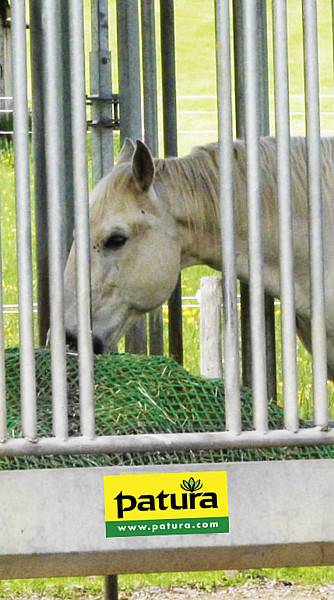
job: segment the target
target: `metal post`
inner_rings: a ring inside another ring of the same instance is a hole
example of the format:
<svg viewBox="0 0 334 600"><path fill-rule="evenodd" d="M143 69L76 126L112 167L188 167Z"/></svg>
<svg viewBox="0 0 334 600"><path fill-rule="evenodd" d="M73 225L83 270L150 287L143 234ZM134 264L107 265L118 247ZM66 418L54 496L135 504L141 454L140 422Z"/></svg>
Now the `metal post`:
<svg viewBox="0 0 334 600"><path fill-rule="evenodd" d="M269 133L269 103L268 80L268 62L267 39L266 0L257 0L258 4L257 8L258 14L258 55L259 77L259 100L260 122L260 136L267 136ZM275 332L275 314L274 299L266 294L265 297L265 320L266 342L267 389L268 399L277 400L276 379L276 355Z"/></svg>
<svg viewBox="0 0 334 600"><path fill-rule="evenodd" d="M299 426L298 417L296 341L294 282L294 260L292 218L292 197L290 155L289 94L286 1L274 0L273 9L274 40L275 76L276 126L277 140L277 177L280 245L280 281L282 316L282 341L284 392L284 409L285 427L292 431L297 431Z"/></svg>
<svg viewBox="0 0 334 600"><path fill-rule="evenodd" d="M45 94L43 74L44 66L44 48L42 20L42 0L30 0L30 23L31 43L33 114L32 124L34 157L35 187L36 222L37 250L38 292L38 307L39 341L41 346L45 345L48 331L50 326L49 301L49 271L48 248L48 229L45 224L47 223L47 185L46 162L45 133Z"/></svg>
<svg viewBox="0 0 334 600"><path fill-rule="evenodd" d="M62 76L60 21L60 1L56 0L51 4L46 0L42 1L42 24L44 36L45 62L44 80L45 100L45 125L47 182L49 245L50 316L50 332L53 408L53 424L54 434L62 438L66 438L68 433L67 420L67 381L65 347L64 306L64 269L66 242L64 226L64 138L63 115L61 107L62 89Z"/></svg>
<svg viewBox="0 0 334 600"><path fill-rule="evenodd" d="M160 0L161 38L162 78L163 96L163 114L164 136L164 150L165 156L177 156L177 121L176 98L175 57L174 9L173 0ZM170 299L168 304L169 324L169 354L182 364L183 360L182 317L181 280L180 276L177 286Z"/></svg>
<svg viewBox="0 0 334 600"><path fill-rule="evenodd" d="M327 380L327 358L324 279L323 217L321 187L321 153L320 130L319 87L318 62L317 23L317 8L315 0L303 0L303 9L305 72L306 104L307 150L307 161L310 227L309 233L310 247L311 305L312 309L312 318L311 322L312 336L313 372L315 425L321 427L327 427L328 421Z"/></svg>
<svg viewBox="0 0 334 600"><path fill-rule="evenodd" d="M142 40L143 72L143 86L144 108L144 138L146 143L154 156L158 156L158 118L157 95L157 85L155 41L155 19L154 0L141 0L141 18Z"/></svg>
<svg viewBox="0 0 334 600"><path fill-rule="evenodd" d="M257 44L257 23L258 15L250 3L244 0L245 30L245 113L246 135L247 172L249 249L250 295L252 358L253 362L252 385L254 396L254 427L261 431L266 431L268 427L267 412L267 392L265 327L264 290L263 265L261 189L259 139L260 130L259 123L260 116L259 112Z"/></svg>
<svg viewBox="0 0 334 600"><path fill-rule="evenodd" d="M117 575L107 575L109 576L105 576L105 592L104 599L107 600L117 600L118 598L118 580Z"/></svg>
<svg viewBox="0 0 334 600"><path fill-rule="evenodd" d="M92 120L95 124L91 129L93 170L93 183L94 185L105 175L111 170L114 160L113 135L113 130L109 125L111 114L111 100L110 102L112 88L111 77L111 53L109 50L108 27L108 5L107 0L92 0L92 51L90 55L91 92L92 110ZM109 101L102 100L108 98Z"/></svg>
<svg viewBox="0 0 334 600"><path fill-rule="evenodd" d="M22 421L23 435L33 440L37 437L35 365L33 319L32 268L31 243L31 223L29 151L28 107L27 96L26 51L26 27L25 4L24 0L16 0L11 4L12 12L13 67L14 124L15 169L16 173L16 203L17 225L18 265L19 297L20 342L20 372Z"/></svg>
<svg viewBox="0 0 334 600"><path fill-rule="evenodd" d="M94 388L93 362L91 329L90 282L90 254L89 231L88 189L86 139L86 116L85 93L83 30L83 23L82 4L81 0L70 0L70 53L72 69L71 86L73 137L74 153L73 157L75 205L76 259L76 281L77 301L78 335L80 410L81 434L92 439L95 435L95 422L93 393Z"/></svg>
<svg viewBox="0 0 334 600"><path fill-rule="evenodd" d="M119 79L120 98L121 110L120 118L121 128L121 141L126 137L134 139L142 139L141 102L139 39L138 4L138 0L117 0L117 19L118 41L118 57Z"/></svg>
<svg viewBox="0 0 334 600"><path fill-rule="evenodd" d="M114 161L114 151L113 132L112 128L102 125L110 120L111 107L110 102L105 102L102 98L111 97L112 92L111 73L111 54L109 50L108 27L108 4L106 0L92 0L91 12L92 16L92 51L90 55L91 98L96 97L92 102L92 122L96 124L91 131L91 136L93 171L93 186L112 169ZM118 599L117 576L109 575L105 577L105 600L114 600Z"/></svg>
<svg viewBox="0 0 334 600"><path fill-rule="evenodd" d="M65 239L66 257L69 252L73 241L74 215L74 202L73 159L74 151L73 147L72 116L71 82L72 80L72 64L69 45L70 39L70 31L69 0L61 0L61 32L60 30L62 48L61 57L62 62L61 79L61 104L64 142L64 188L65 224Z"/></svg>
<svg viewBox="0 0 334 600"><path fill-rule="evenodd" d="M144 138L154 157L158 156L158 123L157 92L156 57L155 30L155 21L154 0L142 0L141 5L142 54L143 58L143 85L144 107ZM163 355L163 336L162 309L158 308L149 314L149 350L151 355Z"/></svg>
<svg viewBox="0 0 334 600"><path fill-rule="evenodd" d="M45 115L45 103L46 91L44 87L45 53L45 39L42 22L42 0L30 0L30 16L32 72L33 104L33 135L34 157L37 248L38 292L38 305L39 337L41 345L45 345L47 335L50 325L49 291L48 228L44 225L47 221L47 186L45 132L46 128ZM60 105L62 113L64 144L64 202L66 215L65 224L65 247L67 253L72 243L72 236L74 220L73 209L73 170L70 83L71 75L69 55L68 0L61 0L61 26L62 68L59 73L61 89L60 96Z"/></svg>
<svg viewBox="0 0 334 600"><path fill-rule="evenodd" d="M219 134L220 203L223 268L224 318L224 373L226 417L226 429L240 434L241 426L240 385L237 303L235 222L233 187L233 156L231 80L230 43L230 25L229 0L216 0L217 68L218 98Z"/></svg>
<svg viewBox="0 0 334 600"><path fill-rule="evenodd" d="M121 138L122 142L126 136L133 139L142 139L140 68L139 41L139 33L138 0L128 0L124 2L121 0L117 0L118 57L120 98L120 116ZM147 354L147 346L146 318L144 317L132 327L130 332L126 337L126 351L130 352Z"/></svg>
<svg viewBox="0 0 334 600"><path fill-rule="evenodd" d="M235 94L236 112L236 129L238 138L245 138L245 80L244 57L244 9L242 0L233 0L234 45L236 90ZM256 12L258 16L258 27L256 37L257 42L256 47L259 69L259 100L260 122L260 135L269 135L268 82L268 74L267 53L265 0L256 0ZM242 369L242 379L245 386L252 387L252 363L249 294L249 284L240 283L241 303ZM275 344L274 303L273 299L266 295L265 300L266 342L267 368L267 392L269 398L276 399L276 367Z"/></svg>
<svg viewBox="0 0 334 600"><path fill-rule="evenodd" d="M244 25L243 4L243 0L233 0L234 58L235 82L235 102L236 124L236 133L238 138L241 139L245 137L245 83L244 60ZM242 342L241 346L242 366L242 382L244 386L251 388L252 384L252 358L251 347L250 324L249 299L249 288L248 284L240 282L241 308L241 336Z"/></svg>

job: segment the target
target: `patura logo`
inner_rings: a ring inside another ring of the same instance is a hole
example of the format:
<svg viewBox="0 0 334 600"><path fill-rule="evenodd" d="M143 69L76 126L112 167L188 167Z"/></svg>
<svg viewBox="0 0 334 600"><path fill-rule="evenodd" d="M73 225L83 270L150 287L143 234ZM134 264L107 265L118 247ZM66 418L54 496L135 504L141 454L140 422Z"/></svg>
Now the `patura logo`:
<svg viewBox="0 0 334 600"><path fill-rule="evenodd" d="M227 489L227 477L225 471L210 471L198 473L172 473L117 475L104 476L106 537L153 536L151 535L180 535L194 533L200 534L207 533L228 533L229 529Z"/></svg>

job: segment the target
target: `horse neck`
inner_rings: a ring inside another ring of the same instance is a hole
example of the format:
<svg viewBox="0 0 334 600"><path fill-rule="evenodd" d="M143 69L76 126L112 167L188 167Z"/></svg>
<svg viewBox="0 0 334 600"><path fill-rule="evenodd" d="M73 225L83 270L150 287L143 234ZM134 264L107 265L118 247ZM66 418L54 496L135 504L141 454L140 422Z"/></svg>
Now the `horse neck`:
<svg viewBox="0 0 334 600"><path fill-rule="evenodd" d="M156 188L158 195L169 209L177 227L182 245L182 267L197 264L207 264L216 268L220 268L221 255L220 244L219 211L219 204L218 197L219 191L217 156L217 144L212 144L201 148L196 148L188 157L161 159L156 161Z"/></svg>

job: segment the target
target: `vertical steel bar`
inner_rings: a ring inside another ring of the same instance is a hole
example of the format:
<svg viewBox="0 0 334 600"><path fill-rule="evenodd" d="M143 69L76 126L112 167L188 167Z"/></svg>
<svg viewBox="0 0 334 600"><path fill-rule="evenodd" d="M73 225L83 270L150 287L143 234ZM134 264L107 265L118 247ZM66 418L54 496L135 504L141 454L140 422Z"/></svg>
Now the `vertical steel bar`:
<svg viewBox="0 0 334 600"><path fill-rule="evenodd" d="M108 25L108 5L107 0L92 0L92 42L91 63L90 73L91 77L91 94L100 98L111 95L112 88L111 75L111 54L109 50ZM94 185L106 174L111 170L114 161L113 142L113 129L101 126L99 127L93 127L91 132L92 142L93 178ZM93 121L99 121L101 125L105 121L110 120L111 112L111 104L98 101L93 101L92 112Z"/></svg>
<svg viewBox="0 0 334 600"><path fill-rule="evenodd" d="M60 31L62 52L61 57L62 62L61 79L62 86L61 91L62 115L64 143L64 187L65 225L65 239L66 257L69 252L73 241L74 213L74 194L73 171L73 147L72 124L71 86L72 75L71 70L70 52L69 43L70 37L69 26L69 4L68 0L61 0L61 33Z"/></svg>
<svg viewBox="0 0 334 600"><path fill-rule="evenodd" d="M50 324L49 311L49 290L48 229L45 225L47 221L47 183L45 137L45 96L43 72L44 58L44 51L42 18L42 0L30 0L30 26L32 77L33 116L32 123L34 158L35 190L36 220L37 252L38 292L38 307L39 341L41 346L45 345Z"/></svg>
<svg viewBox="0 0 334 600"><path fill-rule="evenodd" d="M319 90L318 57L317 28L317 6L315 0L303 0L304 53L305 67L306 109L307 153L310 229L310 263L312 320L311 324L312 332L313 375L314 395L314 408L315 426L326 427L328 422L327 379L327 359L326 336L324 279L323 219L321 188L321 150L320 127Z"/></svg>
<svg viewBox="0 0 334 600"><path fill-rule="evenodd" d="M268 79L268 59L267 36L266 0L257 0L258 20L258 44L259 78L259 94L260 136L265 136L269 135L269 102ZM276 381L276 355L275 332L275 314L274 299L265 293L265 320L266 342L267 385L267 393L268 399L277 400Z"/></svg>
<svg viewBox="0 0 334 600"><path fill-rule="evenodd" d="M245 138L245 81L244 58L244 37L243 33L244 27L243 0L233 0L234 53L235 59L235 92L236 114L236 130L238 138ZM252 9L257 11L259 16L259 26L257 38L257 49L259 64L259 100L260 122L260 135L268 135L269 129L268 84L268 68L266 22L266 0L256 0ZM252 387L252 364L249 285L241 282L240 285L241 305L242 369L242 376L243 384L248 387ZM267 380L268 397L276 398L276 366L274 324L274 300L266 295L265 300L266 341L267 357Z"/></svg>
<svg viewBox="0 0 334 600"><path fill-rule="evenodd" d="M44 73L45 105L45 120L48 208L50 301L50 332L53 410L53 427L54 435L66 439L68 432L66 363L65 346L64 311L64 284L63 280L64 264L64 247L65 235L63 223L64 219L64 158L63 127L61 105L61 52L59 18L59 0L51 3L43 0L42 9L42 17L45 46L45 69Z"/></svg>
<svg viewBox="0 0 334 600"><path fill-rule="evenodd" d="M161 44L162 76L163 100L164 153L165 155L170 157L177 156L177 120L176 97L175 53L174 4L172 0L160 0ZM183 361L182 318L181 283L181 276L176 287L168 303L169 323L169 352L181 365Z"/></svg>
<svg viewBox="0 0 334 600"><path fill-rule="evenodd" d="M138 0L128 0L125 2L122 0L117 0L117 19L118 41L118 58L119 80L121 111L120 117L121 127L121 137L122 141L127 137L134 139L142 139L141 100L140 71L139 40Z"/></svg>
<svg viewBox="0 0 334 600"><path fill-rule="evenodd" d="M36 439L37 434L36 394L33 315L32 277L30 197L29 146L26 58L26 28L25 5L24 0L15 0L12 4L13 70L14 122L15 167L16 175L17 238L18 244L19 315L20 327L20 372L21 394L22 423L23 435L31 439Z"/></svg>
<svg viewBox="0 0 334 600"><path fill-rule="evenodd" d="M236 132L237 138L245 138L245 76L244 53L244 23L243 0L233 0L233 22L234 60L235 98ZM249 285L240 281L241 309L241 329L242 383L247 387L252 388L252 357L251 346L250 323L250 312Z"/></svg>
<svg viewBox="0 0 334 600"><path fill-rule="evenodd" d="M111 76L111 54L109 50L108 27L108 5L106 0L92 0L91 10L92 18L92 47L90 68L91 88L91 94L100 97L111 94L112 89ZM101 127L94 127L91 132L92 146L93 176L93 183L94 185L112 168L114 160L114 152L113 133L112 129ZM92 108L92 115L93 121L97 120L101 123L106 119L110 118L110 105L94 101ZM117 584L117 576L111 575L105 576L105 600L111 600L118 597Z"/></svg>
<svg viewBox="0 0 334 600"><path fill-rule="evenodd" d="M254 425L257 430L266 431L268 427L267 408L266 362L264 295L263 260L261 188L259 136L260 131L259 122L259 93L257 49L258 11L254 11L254 4L244 0L244 8L245 26L244 30L245 40L245 108L246 133L248 216L249 246L250 298L253 373L252 374L252 383L254 398Z"/></svg>
<svg viewBox="0 0 334 600"><path fill-rule="evenodd" d="M158 155L158 118L157 95L157 79L156 58L155 27L155 15L154 0L141 0L141 19L142 41L143 71L144 121L144 136L145 142L149 147L154 157Z"/></svg>
<svg viewBox="0 0 334 600"><path fill-rule="evenodd" d="M146 143L154 156L158 156L158 118L157 95L156 53L155 30L155 17L154 0L141 0L141 21L142 43L143 69L144 120L144 138ZM163 355L163 335L162 312L161 307L149 313L149 348L150 354L157 355Z"/></svg>
<svg viewBox="0 0 334 600"><path fill-rule="evenodd" d="M141 89L140 80L139 28L138 0L128 0L124 2L117 0L118 57L120 100L121 109L120 114L121 137L122 141L127 137L134 139L142 139ZM147 354L147 346L146 318L144 317L132 327L130 332L126 337L126 351L130 352Z"/></svg>
<svg viewBox="0 0 334 600"><path fill-rule="evenodd" d="M235 220L233 190L233 147L231 85L230 28L229 0L216 0L217 71L219 131L219 162L220 184L220 206L223 266L224 322L224 366L226 425L226 429L237 434L241 432L241 419L238 326L237 305L236 262Z"/></svg>
<svg viewBox="0 0 334 600"><path fill-rule="evenodd" d="M78 335L79 382L80 396L80 418L82 435L93 438L95 434L95 421L93 392L94 386L93 360L91 326L90 285L90 252L89 229L88 191L86 136L86 115L85 94L83 13L82 0L70 0L70 53L72 69L71 87L73 140L74 150L73 158L74 176L74 199L76 246L76 279L77 301Z"/></svg>
<svg viewBox="0 0 334 600"><path fill-rule="evenodd" d="M280 254L280 278L282 317L282 339L284 394L284 411L285 427L292 431L297 431L299 426L298 415L297 380L296 347L295 305L294 288L294 256L292 218L292 193L290 159L289 93L286 0L274 0L273 7L275 79L276 130L277 138L277 172Z"/></svg>

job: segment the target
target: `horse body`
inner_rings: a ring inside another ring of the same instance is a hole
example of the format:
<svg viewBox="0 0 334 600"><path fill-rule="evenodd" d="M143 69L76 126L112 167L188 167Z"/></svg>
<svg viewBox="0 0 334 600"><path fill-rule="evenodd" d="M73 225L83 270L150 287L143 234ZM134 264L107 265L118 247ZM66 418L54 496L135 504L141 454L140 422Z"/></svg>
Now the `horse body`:
<svg viewBox="0 0 334 600"><path fill-rule="evenodd" d="M218 144L195 148L187 158L153 159L146 146L139 141L136 146L128 139L122 149L117 165L93 190L90 208L93 331L103 350L107 351L142 314L160 305L169 297L175 286L181 269L187 266L205 264L221 270L221 251L219 201ZM295 278L296 321L298 333L309 350L311 346L310 323L311 319L310 300L306 138L291 138L292 200ZM264 264L264 283L266 292L275 297L280 298L279 248L277 198L276 143L275 138L262 138L260 143ZM324 261L326 289L326 313L328 352L328 372L330 377L334 377L334 270L332 266L334 258L334 138L325 138L321 140L322 156L322 189L324 213ZM236 222L237 274L241 280L248 281L248 247L246 154L244 141L236 140L234 144L234 185ZM65 326L71 338L77 335L75 296L75 242L67 263L65 274Z"/></svg>

